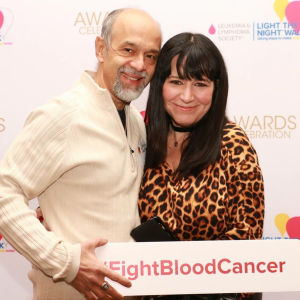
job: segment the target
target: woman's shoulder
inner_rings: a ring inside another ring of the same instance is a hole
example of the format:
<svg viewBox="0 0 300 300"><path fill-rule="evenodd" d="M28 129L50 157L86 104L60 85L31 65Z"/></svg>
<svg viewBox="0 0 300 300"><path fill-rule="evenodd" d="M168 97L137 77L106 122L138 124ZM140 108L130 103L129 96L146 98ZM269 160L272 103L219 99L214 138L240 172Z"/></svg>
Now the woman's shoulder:
<svg viewBox="0 0 300 300"><path fill-rule="evenodd" d="M244 130L238 125L232 121L228 121L225 125L223 129L222 146L228 148L226 149L231 150L235 153L239 153L244 152L244 151L246 147L248 152L251 148L251 153L255 154L254 153L255 151L253 146Z"/></svg>
<svg viewBox="0 0 300 300"><path fill-rule="evenodd" d="M238 125L232 121L229 120L225 125L223 129L223 136L222 141L225 142L234 141L238 142L249 141L248 137L244 130Z"/></svg>

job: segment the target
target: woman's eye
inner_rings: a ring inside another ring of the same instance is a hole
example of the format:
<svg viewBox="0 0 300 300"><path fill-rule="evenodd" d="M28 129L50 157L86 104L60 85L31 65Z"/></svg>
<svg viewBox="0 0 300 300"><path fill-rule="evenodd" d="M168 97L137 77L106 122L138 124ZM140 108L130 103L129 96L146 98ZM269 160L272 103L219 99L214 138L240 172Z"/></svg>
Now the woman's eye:
<svg viewBox="0 0 300 300"><path fill-rule="evenodd" d="M182 82L178 80L171 80L170 83L177 85L182 85Z"/></svg>
<svg viewBox="0 0 300 300"><path fill-rule="evenodd" d="M208 85L203 82L199 82L194 85L196 86L201 87L205 87Z"/></svg>

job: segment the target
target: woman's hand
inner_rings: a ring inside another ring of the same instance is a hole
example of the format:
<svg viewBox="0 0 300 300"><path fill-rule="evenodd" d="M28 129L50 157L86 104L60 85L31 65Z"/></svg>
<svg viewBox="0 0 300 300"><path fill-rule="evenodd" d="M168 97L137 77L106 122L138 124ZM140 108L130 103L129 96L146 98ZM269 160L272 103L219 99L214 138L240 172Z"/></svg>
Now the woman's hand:
<svg viewBox="0 0 300 300"><path fill-rule="evenodd" d="M37 215L37 217L40 221L42 224L44 220L42 212L40 207L38 207L35 211Z"/></svg>
<svg viewBox="0 0 300 300"><path fill-rule="evenodd" d="M44 219L42 211L40 207L38 207L35 211L37 215L37 217L42 224L43 224L47 231L50 231L50 229L45 226Z"/></svg>

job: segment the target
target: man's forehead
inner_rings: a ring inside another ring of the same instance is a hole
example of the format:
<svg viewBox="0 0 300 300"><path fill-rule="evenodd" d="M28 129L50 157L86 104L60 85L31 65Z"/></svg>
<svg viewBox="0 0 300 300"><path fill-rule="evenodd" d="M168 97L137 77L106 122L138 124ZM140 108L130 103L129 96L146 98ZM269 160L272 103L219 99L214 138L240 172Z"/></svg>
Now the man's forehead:
<svg viewBox="0 0 300 300"><path fill-rule="evenodd" d="M150 23L157 24L157 22L146 12L142 10L134 9L127 9L123 11L117 16L117 17L115 21L116 25L119 22L133 23L141 21L149 22Z"/></svg>
<svg viewBox="0 0 300 300"><path fill-rule="evenodd" d="M146 13L142 11L130 10L128 11L126 10L119 15L114 24L112 29L111 36L112 42L116 42L120 44L134 44L137 46L143 42L148 39L148 42L158 44L160 50L161 36L161 32L159 27L157 23Z"/></svg>

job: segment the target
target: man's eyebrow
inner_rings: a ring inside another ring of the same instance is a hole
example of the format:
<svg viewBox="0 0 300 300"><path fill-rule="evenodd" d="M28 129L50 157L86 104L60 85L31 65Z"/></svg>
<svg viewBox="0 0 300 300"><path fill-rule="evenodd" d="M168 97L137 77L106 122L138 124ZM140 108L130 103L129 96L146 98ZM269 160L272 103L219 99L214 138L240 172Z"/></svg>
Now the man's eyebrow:
<svg viewBox="0 0 300 300"><path fill-rule="evenodd" d="M138 46L134 43L129 41L125 41L120 45L123 46L129 46L136 47Z"/></svg>
<svg viewBox="0 0 300 300"><path fill-rule="evenodd" d="M129 46L137 48L139 48L139 47L136 43L128 41L124 41L121 45L121 47L124 46ZM146 52L151 52L159 54L160 52L160 50L155 49L151 49L148 51Z"/></svg>
<svg viewBox="0 0 300 300"><path fill-rule="evenodd" d="M153 49L147 52L151 52L159 54L161 52L159 50Z"/></svg>

